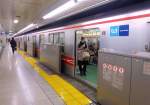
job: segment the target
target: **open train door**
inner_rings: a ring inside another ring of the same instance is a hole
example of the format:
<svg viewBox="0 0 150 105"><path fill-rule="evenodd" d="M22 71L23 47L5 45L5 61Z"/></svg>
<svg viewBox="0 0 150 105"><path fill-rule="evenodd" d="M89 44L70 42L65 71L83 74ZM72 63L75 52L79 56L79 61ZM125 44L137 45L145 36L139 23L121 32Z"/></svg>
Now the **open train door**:
<svg viewBox="0 0 150 105"><path fill-rule="evenodd" d="M99 28L92 28L88 29L84 29L78 30L76 32L76 45L75 43L76 47L75 53L76 59L76 67L75 74L76 78L77 78L86 83L96 88L97 86L97 78L98 66L97 68L98 60L98 54L99 46L100 32ZM82 51L86 51L89 55L89 58L85 61L86 60L81 60L79 59L81 54L79 56L79 49L80 43L81 45L83 40L85 44L86 49ZM82 41L80 40L83 39Z"/></svg>

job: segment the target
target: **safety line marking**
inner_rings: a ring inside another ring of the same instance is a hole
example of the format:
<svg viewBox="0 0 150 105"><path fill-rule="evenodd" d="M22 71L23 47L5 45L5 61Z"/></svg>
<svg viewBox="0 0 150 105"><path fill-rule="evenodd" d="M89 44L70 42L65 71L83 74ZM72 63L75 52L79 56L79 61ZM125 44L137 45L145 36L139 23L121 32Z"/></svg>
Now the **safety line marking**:
<svg viewBox="0 0 150 105"><path fill-rule="evenodd" d="M61 76L55 75L49 75L40 67L39 67L37 63L38 61L32 57L26 56L26 53L22 51L18 51L18 52L25 60L26 61L31 65L34 69L43 79L47 81L49 85L53 88L58 95L62 98L66 105L88 105L92 103L92 102L88 97L83 94L78 90L75 88L69 83L60 77Z"/></svg>

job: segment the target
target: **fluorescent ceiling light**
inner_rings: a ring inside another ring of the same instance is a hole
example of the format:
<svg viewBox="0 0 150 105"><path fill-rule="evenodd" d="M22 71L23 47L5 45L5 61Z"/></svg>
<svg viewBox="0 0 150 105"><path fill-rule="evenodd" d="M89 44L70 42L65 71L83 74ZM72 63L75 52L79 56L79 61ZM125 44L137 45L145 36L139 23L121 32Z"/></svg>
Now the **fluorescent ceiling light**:
<svg viewBox="0 0 150 105"><path fill-rule="evenodd" d="M19 21L20 20L16 19L14 21L15 24L19 23Z"/></svg>
<svg viewBox="0 0 150 105"><path fill-rule="evenodd" d="M32 23L32 24L29 25L22 29L18 32L16 34L22 33L23 32L29 29L30 29L30 28L35 26L36 25Z"/></svg>
<svg viewBox="0 0 150 105"><path fill-rule="evenodd" d="M77 5L77 4L88 0L69 0L69 1L57 8L50 12L44 16L43 15L43 19L47 19L52 18L52 17L57 15L63 12L72 8Z"/></svg>

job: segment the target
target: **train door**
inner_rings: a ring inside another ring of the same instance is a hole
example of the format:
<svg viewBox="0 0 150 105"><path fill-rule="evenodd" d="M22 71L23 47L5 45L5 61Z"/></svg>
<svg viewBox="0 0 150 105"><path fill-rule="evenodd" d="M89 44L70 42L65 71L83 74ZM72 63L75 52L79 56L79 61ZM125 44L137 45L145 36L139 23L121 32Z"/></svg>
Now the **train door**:
<svg viewBox="0 0 150 105"><path fill-rule="evenodd" d="M61 73L64 73L65 72L65 68L63 60L62 61L63 56L65 52L64 50L65 44L65 33L64 32L60 32L59 35L59 44L61 47L61 60L62 60L61 63Z"/></svg>
<svg viewBox="0 0 150 105"><path fill-rule="evenodd" d="M59 33L54 33L53 36L53 44L56 45L60 46L60 54L62 55L60 55L62 59L64 52L65 38L65 33L63 32L57 32ZM64 73L64 65L62 61L61 62L61 68L60 72L63 73Z"/></svg>
<svg viewBox="0 0 150 105"><path fill-rule="evenodd" d="M19 37L19 48L21 51L21 37Z"/></svg>
<svg viewBox="0 0 150 105"><path fill-rule="evenodd" d="M33 46L33 56L36 57L37 57L36 44L36 36L33 36L32 38L33 44L32 42Z"/></svg>
<svg viewBox="0 0 150 105"><path fill-rule="evenodd" d="M41 39L40 35L35 35L33 41L34 45L34 49L35 57L39 58L40 56L40 47Z"/></svg>
<svg viewBox="0 0 150 105"><path fill-rule="evenodd" d="M17 49L21 48L20 47L20 42L18 41L20 41L19 37L15 39L17 39Z"/></svg>
<svg viewBox="0 0 150 105"><path fill-rule="evenodd" d="M36 57L38 57L39 59L40 55L40 35L36 35Z"/></svg>
<svg viewBox="0 0 150 105"><path fill-rule="evenodd" d="M38 37L38 43L37 41L38 49L38 53L37 51L38 55L38 58L40 58L40 49L42 40L42 36L40 34Z"/></svg>
<svg viewBox="0 0 150 105"><path fill-rule="evenodd" d="M98 68L97 66L98 62L98 58L99 42L100 30L97 28L93 28L95 29L84 29L76 31L76 45L75 43L76 47L75 46L76 50L75 54L76 58L76 65L75 76L85 82L86 82L91 85L95 87L96 87L97 81L97 76ZM81 39L84 39L84 43L85 43L84 49L80 50L78 49L82 48L82 47L81 43L82 45ZM82 57L86 54L89 56L86 59ZM81 48L80 46L81 44ZM86 72L83 72L84 71Z"/></svg>
<svg viewBox="0 0 150 105"><path fill-rule="evenodd" d="M54 33L54 43L55 45L59 44L59 33Z"/></svg>
<svg viewBox="0 0 150 105"><path fill-rule="evenodd" d="M53 44L54 42L54 37L53 33L50 33L48 36L48 43Z"/></svg>
<svg viewBox="0 0 150 105"><path fill-rule="evenodd" d="M20 39L20 49L23 50L23 40L21 36Z"/></svg>
<svg viewBox="0 0 150 105"><path fill-rule="evenodd" d="M27 52L27 36L25 36L24 39L24 51Z"/></svg>

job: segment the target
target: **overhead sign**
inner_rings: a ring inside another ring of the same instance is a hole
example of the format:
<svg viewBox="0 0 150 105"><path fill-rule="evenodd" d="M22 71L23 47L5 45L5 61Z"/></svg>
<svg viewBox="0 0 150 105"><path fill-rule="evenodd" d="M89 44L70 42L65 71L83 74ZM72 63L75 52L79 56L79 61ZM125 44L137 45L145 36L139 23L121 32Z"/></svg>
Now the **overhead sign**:
<svg viewBox="0 0 150 105"><path fill-rule="evenodd" d="M129 25L122 25L118 26L111 26L110 29L110 36L129 36Z"/></svg>

